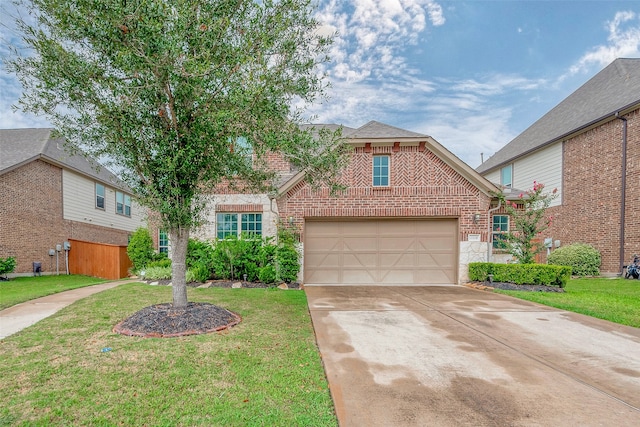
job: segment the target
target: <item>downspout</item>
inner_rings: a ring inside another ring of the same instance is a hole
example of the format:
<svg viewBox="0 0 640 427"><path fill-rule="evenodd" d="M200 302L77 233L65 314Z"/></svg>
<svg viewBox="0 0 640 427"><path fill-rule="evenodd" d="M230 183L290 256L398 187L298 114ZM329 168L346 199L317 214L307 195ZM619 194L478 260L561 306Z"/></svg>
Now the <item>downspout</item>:
<svg viewBox="0 0 640 427"><path fill-rule="evenodd" d="M488 209L488 232L487 243L488 247L487 256L487 262L491 262L492 252L492 238L491 240L492 232L492 227L491 214L497 210L500 209L501 205L501 199L498 199L498 203L497 207Z"/></svg>
<svg viewBox="0 0 640 427"><path fill-rule="evenodd" d="M616 112L615 117L623 122L622 135L622 153L621 176L621 190L620 225L619 257L619 267L620 275L623 275L624 257L625 220L626 204L626 176L627 154L627 119L623 117L620 117L619 112Z"/></svg>

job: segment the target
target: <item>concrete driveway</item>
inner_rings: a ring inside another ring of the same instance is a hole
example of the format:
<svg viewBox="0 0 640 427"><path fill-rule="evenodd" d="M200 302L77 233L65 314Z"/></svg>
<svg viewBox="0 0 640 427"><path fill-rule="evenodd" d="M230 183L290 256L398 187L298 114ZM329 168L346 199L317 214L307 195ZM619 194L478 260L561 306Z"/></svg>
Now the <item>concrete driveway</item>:
<svg viewBox="0 0 640 427"><path fill-rule="evenodd" d="M640 425L640 330L519 300L501 295L458 286L396 287L314 286L305 288L312 318L340 425L345 426L623 426Z"/></svg>

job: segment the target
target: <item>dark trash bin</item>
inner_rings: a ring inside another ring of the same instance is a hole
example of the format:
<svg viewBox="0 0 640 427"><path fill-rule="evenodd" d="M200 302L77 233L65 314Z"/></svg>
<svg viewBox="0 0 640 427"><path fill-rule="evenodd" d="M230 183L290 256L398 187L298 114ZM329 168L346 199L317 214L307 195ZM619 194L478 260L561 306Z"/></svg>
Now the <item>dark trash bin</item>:
<svg viewBox="0 0 640 427"><path fill-rule="evenodd" d="M37 276L41 276L42 271L42 267L41 262L33 262L33 272L34 276L39 275Z"/></svg>

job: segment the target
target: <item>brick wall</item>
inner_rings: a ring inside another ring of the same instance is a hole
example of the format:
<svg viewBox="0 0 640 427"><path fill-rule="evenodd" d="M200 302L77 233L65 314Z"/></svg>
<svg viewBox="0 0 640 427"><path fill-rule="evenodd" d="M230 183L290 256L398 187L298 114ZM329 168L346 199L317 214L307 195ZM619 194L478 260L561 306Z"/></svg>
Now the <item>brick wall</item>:
<svg viewBox="0 0 640 427"><path fill-rule="evenodd" d="M474 186L431 152L418 146L401 146L395 148L391 146L355 148L349 167L342 174L339 181L348 187L343 193L333 197L326 188L314 190L303 181L289 191L286 196L278 200L278 207L281 218L294 217L294 223L302 234L303 218L315 217L454 217L459 218L460 241L466 240L469 234L480 234L482 241L487 241L487 211L489 207L490 198L482 193ZM372 156L377 154L390 154L390 187L372 187ZM481 213L481 219L477 225L472 221L473 213Z"/></svg>
<svg viewBox="0 0 640 427"><path fill-rule="evenodd" d="M76 239L95 242L126 245L128 236L127 232L63 219L62 190L62 170L58 167L39 160L36 160L0 176L0 257L15 256L17 263L15 273L27 273L32 271L32 262L40 261L45 272L55 270L55 256L52 260L48 254L49 250L69 239ZM65 269L63 261L60 269Z"/></svg>
<svg viewBox="0 0 640 427"><path fill-rule="evenodd" d="M621 192L622 136L623 121L613 120L566 141L563 145L563 205L549 209L549 213L554 216L554 222L547 234L555 240L561 240L563 246L577 242L589 243L598 249L602 255L601 273L619 273L619 255ZM627 176L625 249L624 260L626 264L633 254L640 252L640 156L640 111L637 110L624 117L628 119L627 142Z"/></svg>

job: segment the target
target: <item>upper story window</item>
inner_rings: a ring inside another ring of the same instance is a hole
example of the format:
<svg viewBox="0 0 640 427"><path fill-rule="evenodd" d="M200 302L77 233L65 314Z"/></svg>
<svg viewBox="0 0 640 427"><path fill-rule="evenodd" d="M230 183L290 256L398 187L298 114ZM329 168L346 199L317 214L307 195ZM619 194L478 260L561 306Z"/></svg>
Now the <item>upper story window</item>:
<svg viewBox="0 0 640 427"><path fill-rule="evenodd" d="M95 207L101 209L105 209L105 186L99 183L96 183L95 186Z"/></svg>
<svg viewBox="0 0 640 427"><path fill-rule="evenodd" d="M224 239L230 236L240 237L243 235L258 236L262 235L262 213L218 213L216 216L216 235L218 239Z"/></svg>
<svg viewBox="0 0 640 427"><path fill-rule="evenodd" d="M159 230L158 239L158 249L160 253L164 253L168 254L169 250L169 243L168 234L167 232L163 230Z"/></svg>
<svg viewBox="0 0 640 427"><path fill-rule="evenodd" d="M504 167L500 171L501 185L507 188L511 188L512 187L513 177L513 165L509 165Z"/></svg>
<svg viewBox="0 0 640 427"><path fill-rule="evenodd" d="M492 222L492 243L494 249L504 249L504 233L509 231L509 215L494 215Z"/></svg>
<svg viewBox="0 0 640 427"><path fill-rule="evenodd" d="M123 192L116 191L116 214L122 215L130 217L131 215L131 197Z"/></svg>
<svg viewBox="0 0 640 427"><path fill-rule="evenodd" d="M387 155L377 155L373 157L373 186L389 186L389 167L390 157Z"/></svg>

